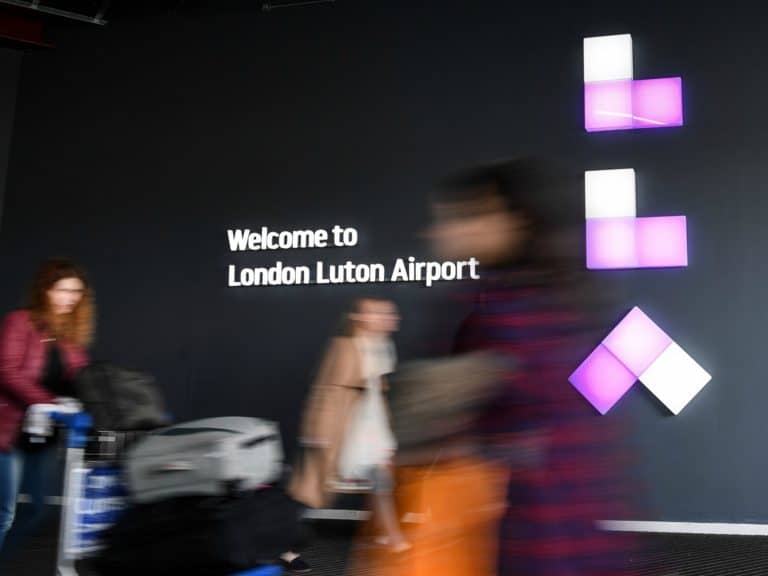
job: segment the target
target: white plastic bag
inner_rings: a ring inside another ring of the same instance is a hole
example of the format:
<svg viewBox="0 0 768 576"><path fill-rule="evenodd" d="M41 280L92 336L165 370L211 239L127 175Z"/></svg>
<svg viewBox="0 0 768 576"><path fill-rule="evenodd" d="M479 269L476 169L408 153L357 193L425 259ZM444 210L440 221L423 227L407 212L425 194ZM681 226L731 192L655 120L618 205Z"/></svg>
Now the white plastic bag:
<svg viewBox="0 0 768 576"><path fill-rule="evenodd" d="M339 459L338 477L347 480L359 480L368 478L372 469L378 466L388 463L396 449L396 442L391 431L383 396L379 385L373 385L364 392L357 409L349 424Z"/></svg>

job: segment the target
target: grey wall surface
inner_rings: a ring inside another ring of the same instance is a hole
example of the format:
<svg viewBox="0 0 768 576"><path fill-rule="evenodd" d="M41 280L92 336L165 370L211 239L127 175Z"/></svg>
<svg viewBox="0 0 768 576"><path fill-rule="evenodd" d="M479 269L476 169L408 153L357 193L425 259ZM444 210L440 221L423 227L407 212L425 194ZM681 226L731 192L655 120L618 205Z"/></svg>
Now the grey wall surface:
<svg viewBox="0 0 768 576"><path fill-rule="evenodd" d="M708 9L698 2L493 2L432 0L423 2L344 2L301 9L186 15L61 33L58 50L27 55L24 62L0 256L0 308L13 308L38 260L53 254L73 255L91 270L99 295L100 329L94 356L126 363L156 373L178 418L241 413L277 418L291 443L314 364L345 302L360 292L355 286L232 290L225 287L228 262L267 264L275 255L233 257L225 249L228 226L287 228L356 225L363 235L355 250L285 254L284 262L305 263L316 259L376 261L425 252L418 235L428 221L427 200L433 178L456 165L534 151L567 156L587 169L633 167L637 171L639 215L686 214L689 227L690 263L687 269L603 273L600 278L618 294L612 318L638 304L714 376L712 381L681 415L673 418L638 385L606 418L633 418L655 520L768 522L768 464L765 448L767 391L763 346L766 335L766 262L768 79L764 72L768 45L762 10L744 1ZM581 41L586 35L633 33L636 78L683 76L686 125L681 128L597 134L583 132ZM404 358L421 352L424 342L424 311L438 293L411 285L388 285L376 290L399 300L405 320L399 342Z"/></svg>
<svg viewBox="0 0 768 576"><path fill-rule="evenodd" d="M3 81L0 85L0 234L2 231L3 209L6 187L8 160L13 128L14 112L18 83L18 78L21 59L21 53L10 49L0 48L0 77Z"/></svg>

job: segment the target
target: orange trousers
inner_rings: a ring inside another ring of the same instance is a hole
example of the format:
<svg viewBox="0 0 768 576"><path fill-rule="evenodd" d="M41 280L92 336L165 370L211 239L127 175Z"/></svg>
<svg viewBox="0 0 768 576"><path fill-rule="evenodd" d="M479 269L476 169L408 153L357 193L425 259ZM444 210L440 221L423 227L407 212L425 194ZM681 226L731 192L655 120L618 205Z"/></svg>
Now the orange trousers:
<svg viewBox="0 0 768 576"><path fill-rule="evenodd" d="M350 563L351 573L364 566L377 576L491 576L496 573L498 523L503 514L506 476L501 469L482 460L467 458L429 466L403 467L396 471L395 499L399 515L404 520L402 527L404 535L413 546L411 550L396 554L383 549L361 544L357 546ZM369 525L365 530L369 535L373 527Z"/></svg>

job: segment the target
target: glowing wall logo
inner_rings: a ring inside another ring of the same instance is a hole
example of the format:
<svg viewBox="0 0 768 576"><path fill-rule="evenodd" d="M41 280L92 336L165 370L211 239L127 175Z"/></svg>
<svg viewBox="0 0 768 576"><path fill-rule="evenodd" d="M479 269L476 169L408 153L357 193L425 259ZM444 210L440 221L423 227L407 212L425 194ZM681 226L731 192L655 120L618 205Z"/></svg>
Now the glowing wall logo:
<svg viewBox="0 0 768 576"><path fill-rule="evenodd" d="M680 77L634 80L632 38L630 34L584 38L584 79L585 127L588 132L675 126L683 126L682 81Z"/></svg>
<svg viewBox="0 0 768 576"><path fill-rule="evenodd" d="M638 379L674 414L678 414L710 380L711 376L643 312L635 306L570 377L570 381L601 414L607 413Z"/></svg>
<svg viewBox="0 0 768 576"><path fill-rule="evenodd" d="M569 378L572 385L602 414L607 413L639 379L673 414L678 414L711 379L710 375L639 308L634 307ZM687 240L687 224L685 216L637 217L635 173L633 169L616 169L585 172L585 206L587 245L587 268L594 269L684 267L688 265ZM632 40L630 35L615 35L584 39L585 125L588 132L683 125L681 78L633 80Z"/></svg>
<svg viewBox="0 0 768 576"><path fill-rule="evenodd" d="M636 197L635 174L633 169L585 171L585 197L587 269L607 269L685 267L688 263L686 217L682 216L649 217L641 218L636 217Z"/></svg>

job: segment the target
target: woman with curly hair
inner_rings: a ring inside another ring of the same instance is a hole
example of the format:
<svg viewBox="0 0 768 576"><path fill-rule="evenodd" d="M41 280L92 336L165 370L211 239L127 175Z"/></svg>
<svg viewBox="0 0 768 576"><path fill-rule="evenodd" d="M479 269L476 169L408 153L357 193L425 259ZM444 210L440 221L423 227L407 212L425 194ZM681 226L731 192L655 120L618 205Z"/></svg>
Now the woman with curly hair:
<svg viewBox="0 0 768 576"><path fill-rule="evenodd" d="M40 521L45 506L44 497L50 492L49 485L55 477L56 454L54 437L43 438L27 436L22 430L26 411L31 405L56 403L59 398L74 396L73 379L77 372L89 363L86 349L91 341L94 325L94 297L85 273L80 267L66 260L50 260L41 266L33 284L27 308L8 313L0 325L0 551L14 521L18 494L23 481L32 499L29 516L16 525L12 534L15 544Z"/></svg>

